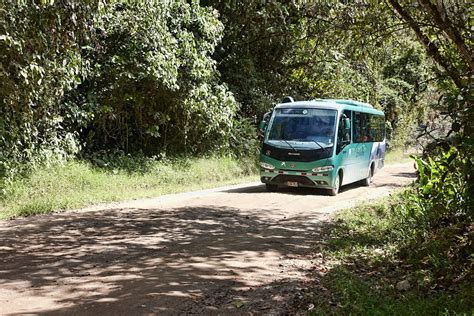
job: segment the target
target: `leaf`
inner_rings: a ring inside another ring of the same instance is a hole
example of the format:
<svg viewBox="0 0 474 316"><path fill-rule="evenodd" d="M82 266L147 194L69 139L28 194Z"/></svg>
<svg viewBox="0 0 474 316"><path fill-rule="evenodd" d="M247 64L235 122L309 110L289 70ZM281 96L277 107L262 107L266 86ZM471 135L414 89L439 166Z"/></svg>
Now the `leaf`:
<svg viewBox="0 0 474 316"><path fill-rule="evenodd" d="M423 194L427 194L431 192L433 186L433 182L429 181L426 185L423 186Z"/></svg>
<svg viewBox="0 0 474 316"><path fill-rule="evenodd" d="M233 304L236 308L240 308L244 306L244 303L243 302L239 300L235 300L234 302L233 300Z"/></svg>

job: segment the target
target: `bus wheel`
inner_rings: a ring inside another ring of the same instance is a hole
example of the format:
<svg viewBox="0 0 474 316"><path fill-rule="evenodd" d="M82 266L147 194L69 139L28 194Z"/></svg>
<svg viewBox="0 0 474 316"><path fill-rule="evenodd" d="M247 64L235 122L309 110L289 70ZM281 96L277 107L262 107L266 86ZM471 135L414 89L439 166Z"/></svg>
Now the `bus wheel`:
<svg viewBox="0 0 474 316"><path fill-rule="evenodd" d="M330 196L336 196L339 192L341 184L341 175L339 174L336 179L335 182L335 184L333 188L328 190Z"/></svg>
<svg viewBox="0 0 474 316"><path fill-rule="evenodd" d="M269 192L276 192L278 188L278 185L270 184L266 184L266 190Z"/></svg>
<svg viewBox="0 0 474 316"><path fill-rule="evenodd" d="M368 177L362 180L363 187L364 186L368 186L373 182L374 166L372 163L371 165L368 172Z"/></svg>

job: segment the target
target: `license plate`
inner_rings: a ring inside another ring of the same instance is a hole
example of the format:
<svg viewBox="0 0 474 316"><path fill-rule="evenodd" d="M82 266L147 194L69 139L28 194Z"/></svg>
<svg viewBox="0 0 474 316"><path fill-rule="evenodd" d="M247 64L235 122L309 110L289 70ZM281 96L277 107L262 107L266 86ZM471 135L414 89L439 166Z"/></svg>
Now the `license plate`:
<svg viewBox="0 0 474 316"><path fill-rule="evenodd" d="M288 181L287 184L287 186L292 187L298 187L298 182Z"/></svg>

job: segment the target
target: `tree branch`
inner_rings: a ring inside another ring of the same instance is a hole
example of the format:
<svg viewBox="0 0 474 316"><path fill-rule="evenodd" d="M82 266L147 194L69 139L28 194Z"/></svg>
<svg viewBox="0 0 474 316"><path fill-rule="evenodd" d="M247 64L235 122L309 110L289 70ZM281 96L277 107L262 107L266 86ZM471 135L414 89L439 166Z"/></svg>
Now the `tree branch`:
<svg viewBox="0 0 474 316"><path fill-rule="evenodd" d="M463 60L467 63L472 73L474 66L474 62L472 54L461 36L457 30L453 26L450 20L447 16L447 14L444 14L444 19L436 6L428 0L418 0L418 2L426 8L437 25L448 37L455 44L459 51Z"/></svg>
<svg viewBox="0 0 474 316"><path fill-rule="evenodd" d="M446 71L447 75L451 78L458 88L464 88L466 84L461 81L460 75L444 58L439 51L438 47L433 43L430 40L421 30L417 23L408 12L403 9L397 0L387 0L391 6L410 27L415 33L420 42L423 44L428 55L438 64Z"/></svg>

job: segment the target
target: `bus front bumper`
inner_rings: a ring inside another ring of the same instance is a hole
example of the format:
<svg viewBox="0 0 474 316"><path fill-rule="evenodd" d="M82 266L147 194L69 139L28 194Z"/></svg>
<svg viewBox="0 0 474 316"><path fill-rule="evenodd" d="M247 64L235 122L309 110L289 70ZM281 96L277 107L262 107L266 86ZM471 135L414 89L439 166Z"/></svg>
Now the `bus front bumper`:
<svg viewBox="0 0 474 316"><path fill-rule="evenodd" d="M316 173L308 172L293 171L283 170L269 170L261 169L260 175L262 183L282 186L293 187L307 187L327 189L331 189L333 182L333 176L332 171L328 172L320 172Z"/></svg>

